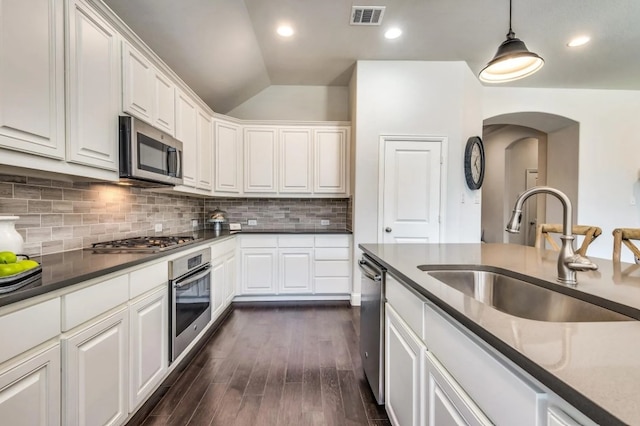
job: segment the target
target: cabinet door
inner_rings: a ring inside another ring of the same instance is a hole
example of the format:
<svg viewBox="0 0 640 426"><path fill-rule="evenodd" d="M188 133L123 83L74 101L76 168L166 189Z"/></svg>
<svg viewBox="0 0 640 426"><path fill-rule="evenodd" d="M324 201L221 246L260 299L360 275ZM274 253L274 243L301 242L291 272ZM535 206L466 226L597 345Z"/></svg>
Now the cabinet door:
<svg viewBox="0 0 640 426"><path fill-rule="evenodd" d="M296 249L279 249L279 293L312 293L312 257L313 249L294 248Z"/></svg>
<svg viewBox="0 0 640 426"><path fill-rule="evenodd" d="M63 425L120 425L127 416L128 373L129 369L128 354L128 313L126 307L101 321L84 328L74 334L62 338L65 376L63 390L64 400Z"/></svg>
<svg viewBox="0 0 640 426"><path fill-rule="evenodd" d="M488 426L493 424L482 412L431 353L424 351L424 382L425 390L424 401L426 408L427 425L436 426L446 426L450 425L463 426Z"/></svg>
<svg viewBox="0 0 640 426"><path fill-rule="evenodd" d="M0 146L11 149L61 159L65 158L64 71L63 2L47 0L19 1L0 0Z"/></svg>
<svg viewBox="0 0 640 426"><path fill-rule="evenodd" d="M130 368L129 409L130 413L143 401L149 396L159 382L163 379L168 366L168 285L148 296L130 305L129 313L130 321Z"/></svg>
<svg viewBox="0 0 640 426"><path fill-rule="evenodd" d="M118 116L120 108L119 35L105 20L81 0L69 0L67 12L68 38L68 97L69 130L68 134L69 144L68 161L111 170L118 170Z"/></svg>
<svg viewBox="0 0 640 426"><path fill-rule="evenodd" d="M302 128L298 129L292 128L285 128L280 130L279 135L280 168L279 191L282 193L312 193L312 139L311 130Z"/></svg>
<svg viewBox="0 0 640 426"><path fill-rule="evenodd" d="M183 143L183 185L192 187L196 187L197 175L197 109L194 101L180 90L176 90L176 138Z"/></svg>
<svg viewBox="0 0 640 426"><path fill-rule="evenodd" d="M211 278L212 282L211 284L212 288L211 293L212 318L216 318L221 313L224 308L225 302L225 297L226 273L225 268L226 266L224 258L217 258L212 261Z"/></svg>
<svg viewBox="0 0 640 426"><path fill-rule="evenodd" d="M172 81L156 69L154 75L154 91L153 96L154 104L153 115L154 125L173 136L175 133L175 87Z"/></svg>
<svg viewBox="0 0 640 426"><path fill-rule="evenodd" d="M237 266L235 252L232 252L226 256L225 261L225 289L224 293L225 299L225 307L230 305L235 295L236 282L237 278Z"/></svg>
<svg viewBox="0 0 640 426"><path fill-rule="evenodd" d="M153 125L154 91L155 70L150 62L139 52L129 44L123 41L122 46L123 68L123 108L124 112L128 113Z"/></svg>
<svg viewBox="0 0 640 426"><path fill-rule="evenodd" d="M421 426L421 413L425 411L422 405L421 386L423 363L422 352L426 350L423 344L417 339L392 308L386 303L385 336L385 398L386 410L393 424L405 426Z"/></svg>
<svg viewBox="0 0 640 426"><path fill-rule="evenodd" d="M572 418L563 411L557 407L552 406L548 408L547 415L547 426L580 426L582 425Z"/></svg>
<svg viewBox="0 0 640 426"><path fill-rule="evenodd" d="M53 426L61 424L60 413L60 346L56 345L31 357L24 359L12 364L0 372L0 423L15 426Z"/></svg>
<svg viewBox="0 0 640 426"><path fill-rule="evenodd" d="M276 177L277 171L277 159L276 128L244 128L244 191L250 193L275 193L277 189Z"/></svg>
<svg viewBox="0 0 640 426"><path fill-rule="evenodd" d="M314 192L318 193L347 194L348 160L348 133L346 128L339 128L337 129L316 129L314 133Z"/></svg>
<svg viewBox="0 0 640 426"><path fill-rule="evenodd" d="M212 118L204 111L198 108L197 115L197 187L201 189L212 190L212 164L213 158L212 154L213 146L213 135Z"/></svg>
<svg viewBox="0 0 640 426"><path fill-rule="evenodd" d="M275 294L277 287L276 276L277 278L276 249L243 249L241 253L242 259L242 283L241 288L243 294Z"/></svg>
<svg viewBox="0 0 640 426"><path fill-rule="evenodd" d="M215 120L215 149L214 154L215 192L232 193L241 193L242 169L242 135L240 126L225 121Z"/></svg>

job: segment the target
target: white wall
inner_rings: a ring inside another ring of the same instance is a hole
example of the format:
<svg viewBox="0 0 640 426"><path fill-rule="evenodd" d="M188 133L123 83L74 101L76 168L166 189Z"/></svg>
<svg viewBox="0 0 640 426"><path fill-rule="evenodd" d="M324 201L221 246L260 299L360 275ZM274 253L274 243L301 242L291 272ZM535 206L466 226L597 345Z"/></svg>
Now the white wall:
<svg viewBox="0 0 640 426"><path fill-rule="evenodd" d="M564 192L572 202L574 209L572 219L574 224L589 225L589 223L578 222L578 215L580 206L579 201L578 185L579 179L579 152L580 148L579 131L579 125L575 124L562 129L548 134L547 155L547 185L558 189ZM546 223L563 223L563 218L562 205L558 200L549 196L546 205Z"/></svg>
<svg viewBox="0 0 640 426"><path fill-rule="evenodd" d="M280 120L325 121L349 121L349 88L342 86L293 86L271 85L226 114L234 118L253 120Z"/></svg>
<svg viewBox="0 0 640 426"><path fill-rule="evenodd" d="M508 146L505 153L505 198L506 204L505 209L507 214L504 217L502 228L506 225L507 221L516 199L526 188L526 169L537 169L538 165L538 138L527 137L516 141ZM508 242L511 243L525 245L528 237L532 246L535 239L535 227L529 225L526 221L526 217L523 212L521 232L517 234L506 233L508 238ZM534 200L530 199L523 209L535 209Z"/></svg>
<svg viewBox="0 0 640 426"><path fill-rule="evenodd" d="M507 88L483 87L483 113L485 118L508 113L524 111L546 112L566 117L579 122L579 145L578 162L579 170L578 191L578 223L598 225L603 229L603 234L589 247L589 256L611 258L613 239L611 233L615 227L640 227L638 205L631 205L630 201L640 168L640 91L617 91L595 90ZM633 261L627 250L623 252L623 261Z"/></svg>
<svg viewBox="0 0 640 426"><path fill-rule="evenodd" d="M443 194L445 215L442 220L443 232L442 242L478 242L480 238L480 204L475 204L475 193L467 188L464 178L463 163L464 148L468 137L482 134L481 87L477 79L464 62L376 61L358 61L356 71L357 89L356 112L352 120L356 136L355 158L354 239L355 248L359 243L376 243L378 236L377 214L378 210L378 148L380 135L409 135L446 136L448 140L446 187ZM358 268L354 267L354 293L360 293L360 274ZM461 196L465 196L465 204L461 203ZM356 249L356 257L360 252Z"/></svg>

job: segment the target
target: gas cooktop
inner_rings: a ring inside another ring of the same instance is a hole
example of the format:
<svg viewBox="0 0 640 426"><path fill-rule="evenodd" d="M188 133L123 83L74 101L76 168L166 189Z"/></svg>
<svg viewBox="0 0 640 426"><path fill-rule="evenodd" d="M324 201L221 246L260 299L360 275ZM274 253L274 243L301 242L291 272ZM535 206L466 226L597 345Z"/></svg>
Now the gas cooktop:
<svg viewBox="0 0 640 426"><path fill-rule="evenodd" d="M172 249L196 241L196 238L189 236L155 236L151 237L139 237L95 243L86 250L92 250L99 253L113 253L117 252L121 253L132 252L157 252Z"/></svg>

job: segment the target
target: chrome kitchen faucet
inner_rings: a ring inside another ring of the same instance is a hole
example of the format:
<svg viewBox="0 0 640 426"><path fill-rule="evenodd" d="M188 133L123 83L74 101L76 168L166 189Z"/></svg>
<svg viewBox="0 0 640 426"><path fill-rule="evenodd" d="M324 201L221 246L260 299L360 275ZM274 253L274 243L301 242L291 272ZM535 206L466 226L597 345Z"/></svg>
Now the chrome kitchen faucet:
<svg viewBox="0 0 640 426"><path fill-rule="evenodd" d="M561 283L571 286L577 286L577 276L576 271L597 270L598 266L587 258L574 252L573 243L575 238L572 233L572 206L570 200L566 194L554 188L545 186L537 186L523 192L517 199L511 216L505 230L510 233L519 233L522 216L522 208L524 203L530 196L538 194L549 194L554 196L561 201L563 208L563 233L560 237L562 244L557 263L558 275L557 280Z"/></svg>

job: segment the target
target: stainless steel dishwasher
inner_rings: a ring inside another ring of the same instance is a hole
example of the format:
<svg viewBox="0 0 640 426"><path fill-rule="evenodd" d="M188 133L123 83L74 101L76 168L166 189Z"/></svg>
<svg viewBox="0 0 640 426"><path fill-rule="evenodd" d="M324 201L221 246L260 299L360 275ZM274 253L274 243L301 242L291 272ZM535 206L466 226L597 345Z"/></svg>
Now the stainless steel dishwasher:
<svg viewBox="0 0 640 426"><path fill-rule="evenodd" d="M365 254L359 261L359 266L362 272L361 287L360 330L360 353L365 374L378 404L384 404L384 328L385 322L384 293L386 269L377 263L370 257Z"/></svg>

